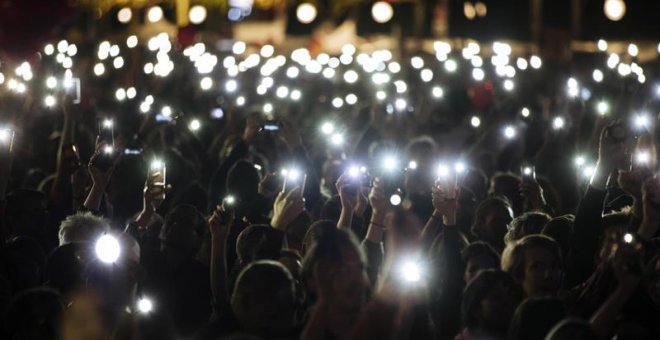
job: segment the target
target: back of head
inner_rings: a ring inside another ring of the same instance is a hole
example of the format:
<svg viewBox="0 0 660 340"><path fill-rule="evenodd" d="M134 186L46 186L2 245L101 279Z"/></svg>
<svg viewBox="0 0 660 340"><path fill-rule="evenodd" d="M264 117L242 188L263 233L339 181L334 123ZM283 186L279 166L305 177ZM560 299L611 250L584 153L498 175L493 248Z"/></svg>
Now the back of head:
<svg viewBox="0 0 660 340"><path fill-rule="evenodd" d="M273 333L284 332L292 327L294 319L295 291L293 278L286 268L277 261L262 260L251 263L241 271L236 282L231 299L231 306L235 315L245 330L252 334L260 336L273 336Z"/></svg>
<svg viewBox="0 0 660 340"><path fill-rule="evenodd" d="M551 219L548 214L541 212L527 212L513 219L511 226L507 234L506 239L507 243L517 240L525 236L535 234L540 234L543 228Z"/></svg>
<svg viewBox="0 0 660 340"><path fill-rule="evenodd" d="M486 216L496 209L511 209L511 204L506 197L497 196L489 198L483 201L477 206L473 223L471 227L471 233L478 238L479 238L482 231L481 229L486 222Z"/></svg>
<svg viewBox="0 0 660 340"><path fill-rule="evenodd" d="M334 220L322 219L318 220L311 224L304 237L303 242L302 251L303 257L309 249L311 249L314 244L318 239L318 238L329 230L331 231L337 228L337 224Z"/></svg>
<svg viewBox="0 0 660 340"><path fill-rule="evenodd" d="M196 252L206 232L206 222L203 215L193 206L188 204L175 207L166 217L160 233L160 238L164 246L188 252Z"/></svg>
<svg viewBox="0 0 660 340"><path fill-rule="evenodd" d="M89 212L84 212L67 216L65 220L60 223L59 232L59 244L63 245L71 243L88 243L93 242L105 232L109 230L110 228L108 221Z"/></svg>
<svg viewBox="0 0 660 340"><path fill-rule="evenodd" d="M510 245L503 254L502 259L502 269L518 281L522 280L524 276L525 266L525 253L528 249L537 248L542 248L547 250L555 256L559 261L560 264L562 259L559 245L552 239L543 235L530 235L525 237Z"/></svg>
<svg viewBox="0 0 660 340"><path fill-rule="evenodd" d="M282 236L275 230L269 226L265 225L251 225L242 231L238 236L236 243L236 251L241 267L258 260L277 260L280 255L282 240Z"/></svg>
<svg viewBox="0 0 660 340"><path fill-rule="evenodd" d="M564 216L559 216L552 219L542 228L541 234L549 237L555 240L559 245L562 250L562 254L565 256L568 252L570 240L572 235L575 217L574 215L562 215Z"/></svg>
<svg viewBox="0 0 660 340"><path fill-rule="evenodd" d="M562 321L550 330L550 332L546 335L545 340L596 340L597 338L593 331L589 322L585 320L570 318Z"/></svg>
<svg viewBox="0 0 660 340"><path fill-rule="evenodd" d="M520 304L515 313L508 334L508 340L543 340L546 335L556 324L566 317L566 311L562 301L557 298L551 297L533 297L527 299Z"/></svg>
<svg viewBox="0 0 660 340"><path fill-rule="evenodd" d="M11 339L56 339L60 336L57 331L58 327L64 308L60 300L59 294L52 290L44 288L38 288L26 291L16 296L11 305L7 315L7 322L9 337Z"/></svg>
<svg viewBox="0 0 660 340"><path fill-rule="evenodd" d="M45 279L48 286L58 290L62 295L66 295L84 284L84 278L83 276L85 265L92 258L91 248L88 244L78 243L70 243L58 247L52 251L47 261L45 275Z"/></svg>

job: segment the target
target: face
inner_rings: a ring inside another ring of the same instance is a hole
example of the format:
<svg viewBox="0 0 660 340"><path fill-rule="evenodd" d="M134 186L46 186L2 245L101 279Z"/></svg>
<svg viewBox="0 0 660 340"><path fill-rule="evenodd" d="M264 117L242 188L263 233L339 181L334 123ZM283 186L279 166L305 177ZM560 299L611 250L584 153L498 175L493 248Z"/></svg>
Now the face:
<svg viewBox="0 0 660 340"><path fill-rule="evenodd" d="M498 250L502 250L504 247L504 237L506 234L508 225L510 224L513 219L513 212L511 208L503 205L498 206L493 208L486 214L482 228L484 234L480 237L485 241L489 243Z"/></svg>
<svg viewBox="0 0 660 340"><path fill-rule="evenodd" d="M489 293L481 302L481 319L484 327L489 329L498 330L505 333L508 327L517 307L520 302L520 298L512 288L501 285Z"/></svg>
<svg viewBox="0 0 660 340"><path fill-rule="evenodd" d="M316 278L316 286L318 290L318 295L324 297L327 301L331 303L335 311L357 316L366 301L366 297L368 286L368 280L365 269L365 266L357 251L349 247L345 247L342 251L342 255L343 259L342 263L327 263L327 265L319 265L319 274Z"/></svg>
<svg viewBox="0 0 660 340"><path fill-rule="evenodd" d="M527 296L542 295L551 295L556 294L559 288L561 279L561 270L559 260L554 256L552 252L544 248L537 247L526 250L524 256L524 275L522 283L523 288Z"/></svg>
<svg viewBox="0 0 660 340"><path fill-rule="evenodd" d="M464 279L466 284L470 282L480 271L488 269L495 269L499 268L499 263L496 263L492 257L484 255L478 255L472 257L468 259L465 270L464 275Z"/></svg>

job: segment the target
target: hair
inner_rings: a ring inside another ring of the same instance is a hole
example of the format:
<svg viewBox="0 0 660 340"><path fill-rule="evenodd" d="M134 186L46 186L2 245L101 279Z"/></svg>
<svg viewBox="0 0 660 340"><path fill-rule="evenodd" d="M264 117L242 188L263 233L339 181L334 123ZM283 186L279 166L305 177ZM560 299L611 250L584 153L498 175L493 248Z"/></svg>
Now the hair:
<svg viewBox="0 0 660 340"><path fill-rule="evenodd" d="M306 255L306 252L309 251L316 242L320 236L327 232L327 230L332 230L337 229L337 224L334 220L322 219L318 220L311 224L305 235L303 239L302 248L302 256Z"/></svg>
<svg viewBox="0 0 660 340"><path fill-rule="evenodd" d="M518 281L520 281L524 278L525 266L525 253L528 249L537 248L543 248L549 251L558 259L559 263L562 263L562 255L558 244L552 239L543 235L529 235L512 244L504 251L502 258L502 269L506 272L512 275L512 277Z"/></svg>
<svg viewBox="0 0 660 340"><path fill-rule="evenodd" d="M585 320L574 318L569 318L563 320L560 322L550 330L544 340L594 340L598 339L593 331L589 322Z"/></svg>
<svg viewBox="0 0 660 340"><path fill-rule="evenodd" d="M472 243L465 247L461 253L461 257L464 264L466 264L471 258L479 256L487 256L493 259L495 263L500 263L500 256L497 252L492 246L485 242L478 241Z"/></svg>
<svg viewBox="0 0 660 340"><path fill-rule="evenodd" d="M281 246L282 242L282 238L276 230L266 225L251 225L242 231L238 236L236 243L236 253L241 266L244 266L252 262L259 260L277 260L280 255Z"/></svg>
<svg viewBox="0 0 660 340"><path fill-rule="evenodd" d="M411 156L416 153L421 153L425 155L432 156L434 155L437 149L437 144L434 139L430 136L426 135L422 135L415 138L410 141L406 146L405 154Z"/></svg>
<svg viewBox="0 0 660 340"><path fill-rule="evenodd" d="M313 278L315 266L323 261L327 261L333 263L342 263L344 260L342 250L348 247L356 251L364 263L366 263L365 256L359 242L351 230L340 230L335 227L331 229L323 228L317 237L317 242L314 242L311 248L306 253L303 261L302 276L303 280L308 280Z"/></svg>
<svg viewBox="0 0 660 340"><path fill-rule="evenodd" d="M475 213L475 217L473 223L471 227L471 232L475 237L479 237L481 227L485 224L485 219L488 214L496 207L501 206L510 209L512 208L511 204L507 198L502 196L495 197L489 198L479 204L477 208Z"/></svg>
<svg viewBox="0 0 660 340"><path fill-rule="evenodd" d="M499 192L501 188L511 189L515 188L516 191L520 182L520 177L512 173L508 172L499 172L494 174L491 180L491 185L490 192L491 194L500 195L505 193Z"/></svg>
<svg viewBox="0 0 660 340"><path fill-rule="evenodd" d="M559 245L562 251L563 256L567 254L569 249L571 236L572 236L575 217L574 215L562 215L564 216L559 216L552 219L543 227L541 234L549 237L556 241Z"/></svg>
<svg viewBox="0 0 660 340"><path fill-rule="evenodd" d="M203 215L192 205L185 204L174 207L166 216L159 235L161 242L165 242L169 244L176 244L177 240L173 240L169 239L168 234L170 234L173 228L187 228L191 229L196 238L193 250L197 251L202 241L205 237L207 232L207 223Z"/></svg>
<svg viewBox="0 0 660 340"><path fill-rule="evenodd" d="M466 186L479 200L483 199L486 195L488 190L488 178L484 172L481 168L470 167L465 176L463 180L463 186ZM473 185L465 185L469 183Z"/></svg>
<svg viewBox="0 0 660 340"><path fill-rule="evenodd" d="M561 300L555 297L532 297L523 301L518 307L511 322L507 339L510 340L543 340L546 334L551 330L553 326L566 317L566 310Z"/></svg>
<svg viewBox="0 0 660 340"><path fill-rule="evenodd" d="M506 235L505 240L507 244L528 235L536 234L540 234L543 228L552 218L547 214L542 212L527 212L513 219L511 223L510 228Z"/></svg>
<svg viewBox="0 0 660 340"><path fill-rule="evenodd" d="M488 296L491 291L502 285L513 290L518 297L522 298L522 290L514 280L506 273L502 271L493 269L489 269L480 272L466 287L463 292L463 298L461 306L463 325L469 329L473 329L479 326L480 322L479 317L475 311L480 309L482 300Z"/></svg>
<svg viewBox="0 0 660 340"><path fill-rule="evenodd" d="M71 243L84 243L93 242L105 232L109 230L110 226L108 221L89 212L84 212L67 216L65 220L60 223L58 236L59 238L59 245L63 245Z"/></svg>

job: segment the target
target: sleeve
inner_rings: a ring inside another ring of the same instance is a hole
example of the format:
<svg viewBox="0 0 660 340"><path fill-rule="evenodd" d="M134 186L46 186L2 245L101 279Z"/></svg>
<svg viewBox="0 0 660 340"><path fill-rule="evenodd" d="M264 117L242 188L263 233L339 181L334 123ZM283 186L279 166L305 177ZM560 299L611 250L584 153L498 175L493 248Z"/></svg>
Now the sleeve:
<svg viewBox="0 0 660 340"><path fill-rule="evenodd" d="M373 286L377 281L383 263L384 255L383 243L376 243L366 240L365 239L362 243L363 250L365 251L367 259L367 274Z"/></svg>
<svg viewBox="0 0 660 340"><path fill-rule="evenodd" d="M601 228L603 205L607 191L593 188L590 185L579 204L575 219L573 234L570 241L567 262L566 283L566 287L572 287L584 281L591 275L595 268L594 257L598 250Z"/></svg>

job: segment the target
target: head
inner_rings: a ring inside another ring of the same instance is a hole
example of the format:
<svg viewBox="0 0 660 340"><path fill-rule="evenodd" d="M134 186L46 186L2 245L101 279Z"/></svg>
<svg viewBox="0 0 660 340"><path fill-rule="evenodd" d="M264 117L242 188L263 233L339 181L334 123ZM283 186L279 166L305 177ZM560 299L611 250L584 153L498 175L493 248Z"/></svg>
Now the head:
<svg viewBox="0 0 660 340"><path fill-rule="evenodd" d="M491 184L489 192L491 197L504 196L511 202L514 212L519 213L522 204L522 200L519 191L519 186L521 182L519 177L511 173L496 173L491 179Z"/></svg>
<svg viewBox="0 0 660 340"><path fill-rule="evenodd" d="M70 215L63 221L60 224L58 237L60 246L72 243L86 243L95 242L97 238L110 229L109 223L106 219L97 216L89 212L83 212Z"/></svg>
<svg viewBox="0 0 660 340"><path fill-rule="evenodd" d="M314 222L307 231L304 237L302 247L302 253L304 257L307 252L317 241L320 236L337 228L337 224L334 220L322 219Z"/></svg>
<svg viewBox="0 0 660 340"><path fill-rule="evenodd" d="M508 226L513 219L513 211L509 202L506 198L497 197L487 199L480 204L477 208L474 221L472 225L471 232L478 240L483 241L489 244L500 253L504 248L504 238L506 234Z"/></svg>
<svg viewBox="0 0 660 340"><path fill-rule="evenodd" d="M470 244L461 253L463 263L465 267L464 274L464 282L467 284L473 280L479 272L489 269L499 269L500 263L500 255L487 243L478 241Z"/></svg>
<svg viewBox="0 0 660 340"><path fill-rule="evenodd" d="M252 263L242 270L237 279L231 300L231 307L236 317L247 332L260 337L271 337L275 335L285 333L293 327L294 323L295 295L294 281L288 270L280 262L265 260L261 260Z"/></svg>
<svg viewBox="0 0 660 340"><path fill-rule="evenodd" d="M509 331L508 340L542 340L549 331L559 322L566 317L566 311L562 301L554 297L534 297L524 300L518 307L514 315Z"/></svg>
<svg viewBox="0 0 660 340"><path fill-rule="evenodd" d="M160 231L161 251L181 257L194 257L199 250L203 239L206 235L207 225L205 220L201 213L194 207L190 205L181 205L174 208L166 217L163 225Z"/></svg>
<svg viewBox="0 0 660 340"><path fill-rule="evenodd" d="M463 293L463 297L461 309L464 326L474 332L478 332L488 334L497 337L503 337L507 332L511 320L518 305L522 299L522 293L520 288L510 276L502 271L489 269L480 272L476 276L466 287Z"/></svg>
<svg viewBox="0 0 660 340"><path fill-rule="evenodd" d="M462 186L468 188L476 197L479 201L483 200L487 196L488 186L488 178L482 170L478 168L470 167L462 181Z"/></svg>
<svg viewBox="0 0 660 340"><path fill-rule="evenodd" d="M562 215L564 216L559 216L552 219L543 227L541 234L549 237L556 241L559 245L562 251L563 258L567 257L570 244L570 239L572 235L575 216L573 215Z"/></svg>
<svg viewBox="0 0 660 340"><path fill-rule="evenodd" d="M505 240L507 244L517 240L525 236L535 234L540 234L543 228L551 219L548 214L540 212L527 212L511 220L510 227L505 237Z"/></svg>
<svg viewBox="0 0 660 340"><path fill-rule="evenodd" d="M522 287L527 296L534 296L555 295L559 290L563 274L561 252L558 244L550 238L542 235L529 235L510 245L502 256L502 269L510 274Z"/></svg>
<svg viewBox="0 0 660 340"><path fill-rule="evenodd" d="M45 273L45 279L48 286L58 290L63 295L67 295L74 290L84 285L84 271L86 264L93 258L92 248L89 244L75 243L70 243L58 247L52 251L48 258Z"/></svg>
<svg viewBox="0 0 660 340"><path fill-rule="evenodd" d="M545 338L547 340L596 340L598 338L593 331L590 323L586 320L574 318L570 318L568 319L564 319L551 329Z"/></svg>
<svg viewBox="0 0 660 340"><path fill-rule="evenodd" d="M312 217L308 212L304 211L297 216L289 225L287 229L287 237L288 245L289 249L297 250L298 252L302 251L304 237L309 229L312 221Z"/></svg>
<svg viewBox="0 0 660 340"><path fill-rule="evenodd" d="M236 208L237 211L245 211L249 210L249 205L257 196L259 183L261 179L259 173L252 163L245 161L239 161L229 170L226 181L227 194L228 193L236 197L237 201Z"/></svg>
<svg viewBox="0 0 660 340"><path fill-rule="evenodd" d="M326 230L318 236L317 240L307 252L303 262L303 279L309 294L313 298L323 298L330 303L330 308L336 313L341 313L347 316L357 317L366 301L369 284L365 268L366 260L358 241L351 231L340 230L336 229Z"/></svg>
<svg viewBox="0 0 660 340"><path fill-rule="evenodd" d="M254 261L261 260L278 260L281 248L282 238L277 231L266 225L251 225L242 231L238 236L236 243L237 258L239 262L239 266L243 267Z"/></svg>

